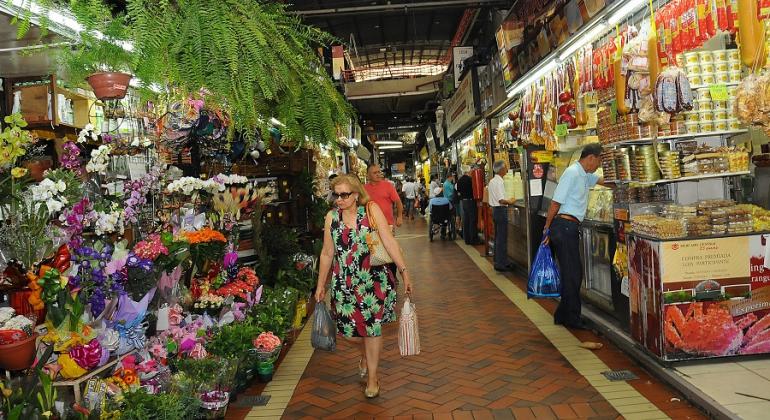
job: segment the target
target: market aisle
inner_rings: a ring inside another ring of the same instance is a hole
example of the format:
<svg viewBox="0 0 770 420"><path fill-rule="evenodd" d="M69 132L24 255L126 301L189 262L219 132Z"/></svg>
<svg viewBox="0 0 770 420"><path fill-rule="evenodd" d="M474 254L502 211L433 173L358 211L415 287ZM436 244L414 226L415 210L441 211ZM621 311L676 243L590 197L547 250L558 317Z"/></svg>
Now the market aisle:
<svg viewBox="0 0 770 420"><path fill-rule="evenodd" d="M486 272L485 265L489 265L475 249L448 242L428 243L424 222L419 220L402 229L398 235L414 277L422 343L422 355L403 359L399 356L394 332L387 341L382 362L382 395L373 401L364 399L356 368L357 357L353 347L341 340L335 353L314 352L283 414L284 419L317 418L412 418L416 419L549 418L620 418L668 418L665 414L626 383L609 382L586 372L608 367L591 352L577 347L578 340L563 328L549 325L548 313L537 303L522 298L521 292L508 278ZM248 416L276 416L283 410L268 411L255 407ZM690 408L681 416L669 414L677 418L698 418L698 412Z"/></svg>

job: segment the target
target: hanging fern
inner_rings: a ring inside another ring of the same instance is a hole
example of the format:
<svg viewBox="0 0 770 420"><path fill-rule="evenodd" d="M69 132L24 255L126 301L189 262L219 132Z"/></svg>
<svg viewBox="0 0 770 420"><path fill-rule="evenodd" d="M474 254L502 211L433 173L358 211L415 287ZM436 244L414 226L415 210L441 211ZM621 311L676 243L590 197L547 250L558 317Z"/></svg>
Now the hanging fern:
<svg viewBox="0 0 770 420"><path fill-rule="evenodd" d="M206 101L229 111L237 131L243 132L249 140L254 140L257 132L268 138L269 121L272 116L284 123L284 138L301 144L307 138L316 143L335 143L338 127L345 127L354 113L352 108L338 91L324 71L313 47L330 43L332 39L328 34L303 24L295 17L287 15L283 4L233 0L184 0L128 0L127 12L136 48L135 66L137 75L144 80L162 80L188 93L198 92L203 87L210 93Z"/></svg>

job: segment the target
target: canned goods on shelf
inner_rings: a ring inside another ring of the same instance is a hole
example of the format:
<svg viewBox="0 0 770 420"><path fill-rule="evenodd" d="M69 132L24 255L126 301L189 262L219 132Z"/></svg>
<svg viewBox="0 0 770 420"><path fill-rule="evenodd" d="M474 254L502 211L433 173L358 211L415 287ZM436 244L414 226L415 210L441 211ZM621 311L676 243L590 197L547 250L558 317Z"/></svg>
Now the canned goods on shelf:
<svg viewBox="0 0 770 420"><path fill-rule="evenodd" d="M683 54L686 65L699 64L699 56L697 52L686 52Z"/></svg>
<svg viewBox="0 0 770 420"><path fill-rule="evenodd" d="M699 75L689 75L688 78L690 82L691 85L702 85L702 77Z"/></svg>
<svg viewBox="0 0 770 420"><path fill-rule="evenodd" d="M729 63L726 61L715 61L714 66L714 70L717 72L725 72L729 71Z"/></svg>
<svg viewBox="0 0 770 420"><path fill-rule="evenodd" d="M703 83L708 85L716 83L716 78L714 74L712 73L710 74L703 74L702 77Z"/></svg>
<svg viewBox="0 0 770 420"><path fill-rule="evenodd" d="M713 121L708 120L710 121L701 121L699 124L699 130L701 133L710 132L714 131L714 125Z"/></svg>
<svg viewBox="0 0 770 420"><path fill-rule="evenodd" d="M715 109L713 113L714 117L713 117L715 121L720 120L726 120L727 118L727 111L725 110L717 110Z"/></svg>
<svg viewBox="0 0 770 420"><path fill-rule="evenodd" d="M713 73L715 72L715 67L714 63L701 63L700 67L701 69L701 74L703 75Z"/></svg>
<svg viewBox="0 0 770 420"><path fill-rule="evenodd" d="M736 83L741 81L742 75L740 70L736 71L733 70L729 72L729 82Z"/></svg>
<svg viewBox="0 0 770 420"><path fill-rule="evenodd" d="M740 72L742 70L740 61L729 61L728 64L728 70L731 71L736 71Z"/></svg>
<svg viewBox="0 0 770 420"><path fill-rule="evenodd" d="M710 113L713 109L713 102L709 100L698 100L698 111L702 116L704 112ZM702 120L703 118L701 115L700 119Z"/></svg>
<svg viewBox="0 0 770 420"><path fill-rule="evenodd" d="M717 62L727 62L728 58L728 54L727 50L716 50L712 52L715 64Z"/></svg>
<svg viewBox="0 0 770 420"><path fill-rule="evenodd" d="M740 62L740 54L739 50L735 49L729 49L731 50L726 50L727 54L727 57L729 61L734 62L732 61Z"/></svg>
<svg viewBox="0 0 770 420"><path fill-rule="evenodd" d="M725 101L712 101L712 109L716 111L717 110L726 110L727 108L727 102Z"/></svg>
<svg viewBox="0 0 770 420"><path fill-rule="evenodd" d="M725 119L717 119L719 120L714 120L713 125L715 131L725 131L727 130L729 125L727 120Z"/></svg>
<svg viewBox="0 0 770 420"><path fill-rule="evenodd" d="M686 73L690 76L699 76L702 74L700 65L698 64L690 64L686 65Z"/></svg>
<svg viewBox="0 0 770 420"><path fill-rule="evenodd" d="M699 133L699 121L691 122L689 121L684 123L687 131L687 133Z"/></svg>
<svg viewBox="0 0 770 420"><path fill-rule="evenodd" d="M717 72L714 74L716 82L722 84L722 83L726 84L730 81L730 77L728 72L724 71L726 72Z"/></svg>

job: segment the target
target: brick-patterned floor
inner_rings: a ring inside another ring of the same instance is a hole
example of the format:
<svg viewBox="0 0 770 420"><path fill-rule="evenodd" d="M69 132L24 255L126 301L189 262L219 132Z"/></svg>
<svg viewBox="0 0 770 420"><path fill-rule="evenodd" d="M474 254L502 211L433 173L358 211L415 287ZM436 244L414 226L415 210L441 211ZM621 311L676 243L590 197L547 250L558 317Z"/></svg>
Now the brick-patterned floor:
<svg viewBox="0 0 770 420"><path fill-rule="evenodd" d="M394 324L387 336L381 367L381 397L371 400L366 399L357 372L358 352L348 343L340 339L336 353L315 352L283 415L284 419L338 418L353 419L481 419L620 418L617 412L562 356L514 304L493 285L458 246L448 241L429 243L427 237L415 237L424 232L424 222L417 220L398 232L415 284L415 301L420 323L422 355L402 359L398 352ZM588 332L580 332L578 338L604 342L606 347L596 354L612 368L632 368L642 379L631 382L643 395L673 418L704 418L685 402L671 402L671 397L682 398L654 380L612 345ZM240 418L247 413L239 410L237 417L228 412L228 418ZM552 310L552 303L544 301L542 306ZM522 280L511 277L520 288Z"/></svg>

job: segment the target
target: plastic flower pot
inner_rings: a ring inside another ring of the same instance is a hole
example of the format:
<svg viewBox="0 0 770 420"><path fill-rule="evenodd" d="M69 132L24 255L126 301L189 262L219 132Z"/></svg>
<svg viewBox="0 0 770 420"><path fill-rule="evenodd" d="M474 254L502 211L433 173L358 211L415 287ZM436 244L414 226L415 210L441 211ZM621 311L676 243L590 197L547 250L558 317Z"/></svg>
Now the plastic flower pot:
<svg viewBox="0 0 770 420"><path fill-rule="evenodd" d="M86 80L93 90L96 97L101 100L120 99L125 98L129 84L133 76L129 74L118 72L99 72L89 76Z"/></svg>
<svg viewBox="0 0 770 420"><path fill-rule="evenodd" d="M259 364L257 370L257 374L258 380L262 383L267 383L271 381L273 377L274 369L274 364L272 363L263 362Z"/></svg>
<svg viewBox="0 0 770 420"><path fill-rule="evenodd" d="M14 371L23 370L29 368L34 361L36 353L36 342L37 334L33 334L29 337L11 344L0 345L0 367L7 370Z"/></svg>

